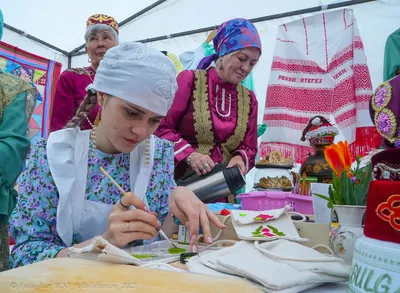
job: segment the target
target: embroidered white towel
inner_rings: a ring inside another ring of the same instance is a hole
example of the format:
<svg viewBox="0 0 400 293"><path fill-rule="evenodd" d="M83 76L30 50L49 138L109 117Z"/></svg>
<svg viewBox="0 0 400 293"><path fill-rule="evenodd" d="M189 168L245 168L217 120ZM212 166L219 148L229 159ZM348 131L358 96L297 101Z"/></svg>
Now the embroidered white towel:
<svg viewBox="0 0 400 293"><path fill-rule="evenodd" d="M260 243L256 242L255 247L267 257L291 266L299 271L309 271L331 275L346 278L350 276L351 267L346 265L343 260L336 257L325 255L313 249L297 243L286 240L276 240L278 241Z"/></svg>
<svg viewBox="0 0 400 293"><path fill-rule="evenodd" d="M231 249L228 253L218 256L216 263L230 270L234 271L239 275L250 279L260 283L269 290L266 292L295 293L300 292L307 289L315 287L327 282L343 282L346 278L342 278L308 271L299 271L287 264L268 258L255 248L254 243L250 242L241 241Z"/></svg>
<svg viewBox="0 0 400 293"><path fill-rule="evenodd" d="M237 210L231 210L231 213L232 219L236 224L240 225L244 225L256 223L264 223L271 220L276 219L283 215L285 213L290 210L290 205L288 205L284 207L284 208L272 210L259 211Z"/></svg>
<svg viewBox="0 0 400 293"><path fill-rule="evenodd" d="M262 223L255 222L250 224L244 224L246 225L238 224L234 219L232 222L235 230L239 238L243 240L270 241L278 239L287 239L292 241L301 242L306 242L310 239L300 237L294 224L290 216L286 213L282 213L278 218L272 219L266 222ZM238 217L232 215L233 219ZM232 212L237 212L233 210Z"/></svg>

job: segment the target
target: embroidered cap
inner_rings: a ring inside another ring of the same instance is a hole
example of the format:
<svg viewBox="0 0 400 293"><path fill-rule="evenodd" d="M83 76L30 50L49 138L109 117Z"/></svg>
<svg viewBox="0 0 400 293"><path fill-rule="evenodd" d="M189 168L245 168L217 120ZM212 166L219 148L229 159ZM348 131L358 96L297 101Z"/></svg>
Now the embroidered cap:
<svg viewBox="0 0 400 293"><path fill-rule="evenodd" d="M117 34L119 33L119 27L118 23L113 17L103 14L95 14L91 16L90 16L87 21L87 28L93 25L98 24L105 24L110 26L116 30Z"/></svg>
<svg viewBox="0 0 400 293"><path fill-rule="evenodd" d="M390 80L383 83L376 89L370 100L370 115L378 131L383 138L385 138L385 145L388 147L400 148L400 76L396 76Z"/></svg>
<svg viewBox="0 0 400 293"><path fill-rule="evenodd" d="M320 144L333 144L335 136L339 133L338 129L331 124L327 119L322 116L316 116L311 118L303 133L302 141L305 141L305 138L309 140L311 145Z"/></svg>
<svg viewBox="0 0 400 293"><path fill-rule="evenodd" d="M166 115L173 101L174 96L177 89L176 74L176 68L172 61L158 50L137 42L126 42L109 49L106 53L97 70L94 83L89 85L86 89L102 92L117 97L162 116Z"/></svg>

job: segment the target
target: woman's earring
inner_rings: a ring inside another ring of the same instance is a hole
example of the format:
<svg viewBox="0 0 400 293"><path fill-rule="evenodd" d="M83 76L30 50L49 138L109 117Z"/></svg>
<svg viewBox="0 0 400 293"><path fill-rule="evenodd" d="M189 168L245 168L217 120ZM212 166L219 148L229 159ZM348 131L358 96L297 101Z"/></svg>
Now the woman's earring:
<svg viewBox="0 0 400 293"><path fill-rule="evenodd" d="M88 63L91 63L91 60L89 56L88 59Z"/></svg>
<svg viewBox="0 0 400 293"><path fill-rule="evenodd" d="M147 140L146 138L145 145L145 167L150 167L150 138L148 138Z"/></svg>

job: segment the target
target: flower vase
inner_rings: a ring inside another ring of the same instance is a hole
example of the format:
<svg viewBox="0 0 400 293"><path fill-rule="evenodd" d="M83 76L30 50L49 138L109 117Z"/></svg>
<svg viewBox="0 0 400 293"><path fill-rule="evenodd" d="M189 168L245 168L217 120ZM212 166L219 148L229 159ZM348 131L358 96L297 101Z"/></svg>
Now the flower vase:
<svg viewBox="0 0 400 293"><path fill-rule="evenodd" d="M331 228L330 235L329 235L331 247L336 256L344 260L347 265L351 265L353 257L353 252L356 240L363 235L363 226L366 208L365 206L337 205L333 205L332 211Z"/></svg>

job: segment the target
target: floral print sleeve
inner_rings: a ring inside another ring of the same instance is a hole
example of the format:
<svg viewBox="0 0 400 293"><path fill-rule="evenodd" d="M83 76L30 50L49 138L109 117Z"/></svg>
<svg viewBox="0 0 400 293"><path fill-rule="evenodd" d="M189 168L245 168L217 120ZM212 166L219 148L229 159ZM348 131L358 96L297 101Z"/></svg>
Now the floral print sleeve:
<svg viewBox="0 0 400 293"><path fill-rule="evenodd" d="M56 230L56 221L58 198L58 192L51 175L46 156L46 141L42 139L32 146L27 168L18 180L19 184L19 194L16 208L14 210L9 221L10 227L10 231L15 242L10 258L10 266L13 268L36 262L49 258L54 258L59 251L65 247Z"/></svg>
<svg viewBox="0 0 400 293"><path fill-rule="evenodd" d="M159 222L163 223L168 214L168 198L175 187L174 174L174 145L169 141L155 137L155 151L153 168L146 195L149 202L150 209L155 206L157 211Z"/></svg>
<svg viewBox="0 0 400 293"><path fill-rule="evenodd" d="M21 176L19 180L19 196L17 205L10 218L10 231L16 243L11 253L10 264L12 268L25 265L43 260L47 258L54 258L59 251L66 247L63 243L56 230L57 208L59 197L57 189L51 175L46 155L46 144L45 140L41 140L32 147L27 169ZM115 204L120 199L120 193L109 180L99 180L99 166L107 164L107 171L125 190L129 190L129 154L104 155L99 152L89 151L87 191L86 192L88 199L102 203ZM158 220L163 223L168 213L168 198L175 186L174 177L174 149L172 143L155 137L155 150L153 167L146 194L150 210L158 213ZM73 243L78 243L75 234ZM159 240L158 236L151 241ZM135 244L139 245L143 241L139 241Z"/></svg>

